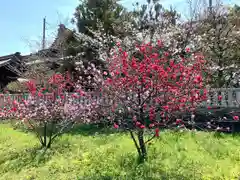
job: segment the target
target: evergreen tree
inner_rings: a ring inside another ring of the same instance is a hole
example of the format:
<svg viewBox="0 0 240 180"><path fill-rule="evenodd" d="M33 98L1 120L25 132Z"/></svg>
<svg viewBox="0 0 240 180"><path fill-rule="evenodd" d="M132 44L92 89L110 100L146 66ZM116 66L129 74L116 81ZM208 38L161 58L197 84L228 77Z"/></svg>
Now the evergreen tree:
<svg viewBox="0 0 240 180"><path fill-rule="evenodd" d="M127 11L123 6L119 4L119 0L83 0L77 7L74 14L73 22L75 22L77 26L77 30L81 33L83 33L87 35L92 36L92 33L88 30L90 29L93 31L99 30L99 23L101 23L102 24L103 32L107 34L108 35L117 35L117 31L116 33L115 28L117 26L121 26L122 22L128 20L129 16Z"/></svg>

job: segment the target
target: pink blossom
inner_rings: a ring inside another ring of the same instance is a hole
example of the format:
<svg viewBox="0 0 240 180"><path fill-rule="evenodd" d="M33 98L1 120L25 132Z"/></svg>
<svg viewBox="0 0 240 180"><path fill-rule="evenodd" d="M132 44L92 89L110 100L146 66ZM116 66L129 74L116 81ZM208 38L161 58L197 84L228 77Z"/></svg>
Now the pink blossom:
<svg viewBox="0 0 240 180"><path fill-rule="evenodd" d="M149 127L151 128L155 126L154 124L150 124Z"/></svg>

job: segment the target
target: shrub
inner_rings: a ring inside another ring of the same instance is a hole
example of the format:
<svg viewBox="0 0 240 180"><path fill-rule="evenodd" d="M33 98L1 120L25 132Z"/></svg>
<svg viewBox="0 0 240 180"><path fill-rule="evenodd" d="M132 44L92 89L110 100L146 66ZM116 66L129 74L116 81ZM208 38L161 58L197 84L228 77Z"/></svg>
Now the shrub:
<svg viewBox="0 0 240 180"><path fill-rule="evenodd" d="M28 98L20 98L13 100L9 95L8 102L8 107L3 108L2 116L6 118L12 117L16 118L27 126L28 129L36 134L43 148L50 148L53 141L59 136L65 132L69 130L77 123L84 123L88 122L93 119L92 116L93 109L96 103L93 101L91 101L91 96L88 95L88 93L81 90L82 86L77 83L73 83L69 77L62 74L54 74L48 81L44 83L46 85L37 87L34 81L30 81L25 84L28 89ZM84 101L89 100L88 104L79 103L79 99L84 97ZM75 88L75 93L69 93L69 89L73 87Z"/></svg>

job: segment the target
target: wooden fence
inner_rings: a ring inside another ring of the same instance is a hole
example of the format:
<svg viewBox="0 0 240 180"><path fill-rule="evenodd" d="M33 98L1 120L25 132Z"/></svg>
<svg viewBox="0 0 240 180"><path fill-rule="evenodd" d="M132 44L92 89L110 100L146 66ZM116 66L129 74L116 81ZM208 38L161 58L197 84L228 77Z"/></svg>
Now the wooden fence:
<svg viewBox="0 0 240 180"><path fill-rule="evenodd" d="M27 94L7 94L9 95L0 96L0 106L5 105L9 98L12 100L21 101L24 99L24 100L28 100L29 99L29 95ZM76 103L86 104L86 105L90 103L90 100L97 100L97 101L101 99L99 95L95 94L91 94L91 97L89 98L85 98L87 97L82 96L79 98L77 98L75 99ZM45 99L45 100L53 98L58 98L56 97L55 97L53 93L45 93L43 97L40 97ZM70 93L69 92L68 97L73 95L76 93ZM67 100L67 96L65 94L64 99L65 97L65 101Z"/></svg>
<svg viewBox="0 0 240 180"><path fill-rule="evenodd" d="M208 92L208 101L204 102L199 106L203 107L211 106L230 107L239 107L240 105L240 88L222 88L220 89L210 89ZM7 102L7 98L9 98L9 97L13 100L17 100L28 99L28 95L20 94L11 94L7 96L0 96L0 106L4 104L4 102ZM89 103L89 99L83 96L77 99L77 101L78 103L87 104ZM101 99L101 97L100 96L96 94L92 94L90 99L100 100L104 102L109 101L109 99ZM53 96L54 95L50 93L46 93L44 96L45 99L49 98ZM221 96L221 99L219 99L219 96Z"/></svg>

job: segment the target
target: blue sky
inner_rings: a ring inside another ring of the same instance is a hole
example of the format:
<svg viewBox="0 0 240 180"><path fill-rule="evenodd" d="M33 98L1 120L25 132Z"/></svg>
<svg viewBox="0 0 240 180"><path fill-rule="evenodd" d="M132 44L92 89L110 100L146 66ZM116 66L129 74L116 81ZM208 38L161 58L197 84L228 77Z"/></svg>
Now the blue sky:
<svg viewBox="0 0 240 180"><path fill-rule="evenodd" d="M47 27L46 25L47 33L47 42L50 43L56 34L58 24L63 23L69 27L73 26L68 22L71 18L75 8L79 1L77 0L43 0L39 1L27 0L10 0L2 1L0 8L0 20L1 24L0 37L0 56L10 54L18 51L24 54L38 50L40 47L41 38L42 34L42 25L43 17L46 17L47 21ZM183 12L184 10L186 0L162 0L162 4L168 8L171 4L178 10ZM122 0L122 4L128 8L131 8L132 3L136 0ZM226 3L233 3L238 1L239 3L240 0L225 0ZM140 0L138 2L142 3L146 0Z"/></svg>

